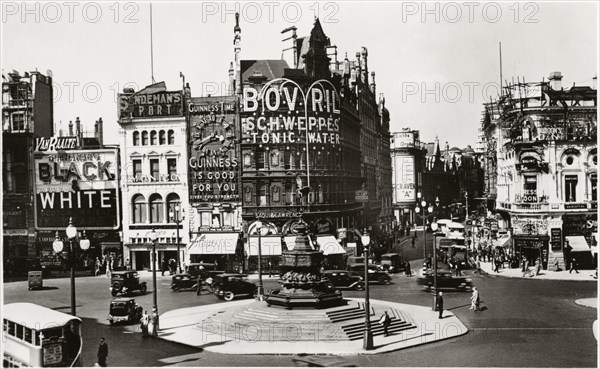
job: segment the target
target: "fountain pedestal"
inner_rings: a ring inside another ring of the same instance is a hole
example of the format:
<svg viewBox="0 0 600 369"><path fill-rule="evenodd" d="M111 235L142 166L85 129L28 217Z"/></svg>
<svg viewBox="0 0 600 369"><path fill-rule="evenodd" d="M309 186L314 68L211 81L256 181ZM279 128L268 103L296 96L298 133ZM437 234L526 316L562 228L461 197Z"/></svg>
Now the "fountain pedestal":
<svg viewBox="0 0 600 369"><path fill-rule="evenodd" d="M305 225L297 227L298 233L293 250L283 251L280 269L283 274L279 282L282 288L269 291L264 296L268 306L275 305L290 309L299 307L316 309L346 304L340 291L327 287L327 281L321 277L320 268L323 257L322 251L313 250L310 245Z"/></svg>

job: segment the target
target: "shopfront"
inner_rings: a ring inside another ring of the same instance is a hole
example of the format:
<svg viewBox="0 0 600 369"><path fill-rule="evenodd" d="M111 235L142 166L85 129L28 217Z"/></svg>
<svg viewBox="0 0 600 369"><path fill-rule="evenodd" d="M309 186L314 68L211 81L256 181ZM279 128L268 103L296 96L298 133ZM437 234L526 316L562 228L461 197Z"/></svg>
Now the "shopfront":
<svg viewBox="0 0 600 369"><path fill-rule="evenodd" d="M548 268L549 243L550 239L548 228L548 221L546 217L522 216L512 216L514 253L520 261L524 256L528 260L530 265L534 265L537 259L541 258L543 270Z"/></svg>
<svg viewBox="0 0 600 369"><path fill-rule="evenodd" d="M241 251L239 244L239 233L235 232L206 232L196 234L186 249L186 255L189 255L189 263L197 263L201 262L208 263L212 263L217 265L217 270L223 270L228 272L239 271L243 269Z"/></svg>

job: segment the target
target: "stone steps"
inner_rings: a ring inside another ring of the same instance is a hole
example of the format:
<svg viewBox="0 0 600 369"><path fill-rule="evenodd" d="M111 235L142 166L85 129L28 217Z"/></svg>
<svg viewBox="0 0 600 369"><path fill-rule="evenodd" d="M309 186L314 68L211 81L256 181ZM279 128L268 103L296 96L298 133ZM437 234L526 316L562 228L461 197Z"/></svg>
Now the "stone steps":
<svg viewBox="0 0 600 369"><path fill-rule="evenodd" d="M364 335L365 322L360 322L344 326L342 328L350 340L362 339ZM392 318L388 331L390 335L396 334L402 331L415 328L416 326L415 324L400 320L396 318ZM379 324L377 320L370 320L371 327L371 331L373 336L384 335L383 327Z"/></svg>

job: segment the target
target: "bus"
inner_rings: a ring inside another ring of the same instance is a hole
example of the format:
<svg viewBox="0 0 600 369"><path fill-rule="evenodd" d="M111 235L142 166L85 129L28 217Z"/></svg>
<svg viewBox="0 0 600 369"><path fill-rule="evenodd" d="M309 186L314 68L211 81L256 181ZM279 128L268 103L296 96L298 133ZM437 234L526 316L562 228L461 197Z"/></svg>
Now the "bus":
<svg viewBox="0 0 600 369"><path fill-rule="evenodd" d="M4 338L3 359L3 367L65 367L80 366L82 348L81 319L77 317L50 309L33 303L11 303L3 306L3 334Z"/></svg>

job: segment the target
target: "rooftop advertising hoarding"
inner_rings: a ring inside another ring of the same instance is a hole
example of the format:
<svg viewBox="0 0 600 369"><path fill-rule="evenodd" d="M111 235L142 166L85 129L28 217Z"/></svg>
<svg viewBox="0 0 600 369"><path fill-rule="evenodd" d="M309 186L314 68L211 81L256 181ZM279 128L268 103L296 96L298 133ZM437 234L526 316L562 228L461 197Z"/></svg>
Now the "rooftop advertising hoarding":
<svg viewBox="0 0 600 369"><path fill-rule="evenodd" d="M35 187L35 222L37 230L63 230L69 223L69 218L73 218L74 225L81 229L92 230L114 230L120 227L119 204L118 171L118 149L96 149L94 150L66 150L51 154L44 152L38 152L34 153Z"/></svg>
<svg viewBox="0 0 600 369"><path fill-rule="evenodd" d="M205 97L188 99L187 111L189 115L189 149L190 155L188 172L190 177L190 203L195 204L209 202L234 201L240 201L239 184L239 173L240 163L237 145L238 141L236 129L236 96L224 96L222 97Z"/></svg>

